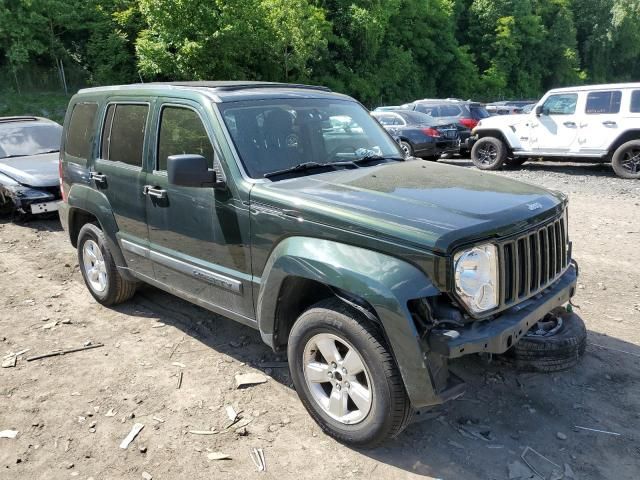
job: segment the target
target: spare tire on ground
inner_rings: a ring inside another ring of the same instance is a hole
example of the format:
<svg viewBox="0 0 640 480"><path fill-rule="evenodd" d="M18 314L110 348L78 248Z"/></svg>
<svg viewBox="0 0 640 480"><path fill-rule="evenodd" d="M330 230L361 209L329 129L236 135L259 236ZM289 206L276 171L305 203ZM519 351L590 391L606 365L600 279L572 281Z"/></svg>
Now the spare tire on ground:
<svg viewBox="0 0 640 480"><path fill-rule="evenodd" d="M503 357L506 361L515 365L518 370L533 372L555 372L565 370L574 367L584 353L586 346L587 332L583 320L576 314L561 307L555 309L534 325Z"/></svg>

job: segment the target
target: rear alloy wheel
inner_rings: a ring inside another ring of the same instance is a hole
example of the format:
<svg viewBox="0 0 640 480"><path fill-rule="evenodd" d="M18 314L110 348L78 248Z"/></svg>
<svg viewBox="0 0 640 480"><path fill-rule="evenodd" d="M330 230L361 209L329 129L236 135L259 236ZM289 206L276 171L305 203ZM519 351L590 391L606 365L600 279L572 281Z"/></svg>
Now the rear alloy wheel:
<svg viewBox="0 0 640 480"><path fill-rule="evenodd" d="M629 179L640 179L640 140L632 140L621 145L614 153L612 159L612 166L614 171L619 177Z"/></svg>
<svg viewBox="0 0 640 480"><path fill-rule="evenodd" d="M507 151L506 147L502 141L494 137L482 137L474 145L471 152L471 160L476 167L482 170L497 170L502 167L507 157Z"/></svg>
<svg viewBox="0 0 640 480"><path fill-rule="evenodd" d="M93 297L101 304L107 306L121 303L131 298L135 293L137 283L125 280L120 274L107 245L103 231L95 224L88 223L81 228L78 237L78 248L77 246L79 265L84 281Z"/></svg>
<svg viewBox="0 0 640 480"><path fill-rule="evenodd" d="M288 358L292 379L296 390L304 406L323 431L337 440L353 446L370 448L389 438L396 436L406 427L411 417L412 409L397 366L377 325L338 299L332 298L318 303L302 314L293 325L289 338L288 349Z"/></svg>
<svg viewBox="0 0 640 480"><path fill-rule="evenodd" d="M413 149L411 145L411 144L403 140L401 140L399 144L401 148L405 154L406 157L410 157L413 156Z"/></svg>

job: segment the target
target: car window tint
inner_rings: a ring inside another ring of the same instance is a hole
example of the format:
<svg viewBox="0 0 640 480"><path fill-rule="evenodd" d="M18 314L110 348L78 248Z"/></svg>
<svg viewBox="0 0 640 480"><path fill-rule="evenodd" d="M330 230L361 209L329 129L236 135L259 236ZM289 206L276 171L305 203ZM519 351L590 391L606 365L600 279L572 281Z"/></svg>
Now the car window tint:
<svg viewBox="0 0 640 480"><path fill-rule="evenodd" d="M575 113L578 95L573 93L567 94L557 94L549 96L545 101L543 105L543 111L549 115L567 115Z"/></svg>
<svg viewBox="0 0 640 480"><path fill-rule="evenodd" d="M65 149L66 153L72 156L86 159L90 157L91 153L93 128L98 105L95 103L79 103L74 106L68 128Z"/></svg>
<svg viewBox="0 0 640 480"><path fill-rule="evenodd" d="M632 93L631 97L631 101L630 110L632 113L640 113L640 90L634 90Z"/></svg>
<svg viewBox="0 0 640 480"><path fill-rule="evenodd" d="M490 117L490 115L488 111L483 107L479 105L472 105L469 107L472 117L475 119L482 119Z"/></svg>
<svg viewBox="0 0 640 480"><path fill-rule="evenodd" d="M436 106L417 104L414 110L431 116L434 117L440 116L438 112L438 108Z"/></svg>
<svg viewBox="0 0 640 480"><path fill-rule="evenodd" d="M214 150L201 119L196 112L188 108L168 106L162 109L158 144L157 165L157 170L167 170L167 156L182 154L194 154L201 155L207 159L209 168L213 168L214 160Z"/></svg>
<svg viewBox="0 0 640 480"><path fill-rule="evenodd" d="M397 120L393 115L376 115L375 117L381 124L385 126L394 125L396 124Z"/></svg>
<svg viewBox="0 0 640 480"><path fill-rule="evenodd" d="M619 113L620 110L622 91L606 91L604 92L590 92L587 97L585 113L590 114L598 114Z"/></svg>
<svg viewBox="0 0 640 480"><path fill-rule="evenodd" d="M397 114L404 118L407 124L411 124L416 125L416 124L427 125L431 125L435 124L434 118L429 115L420 112L413 111L403 112Z"/></svg>
<svg viewBox="0 0 640 480"><path fill-rule="evenodd" d="M440 112L439 116L444 117L446 117L459 116L462 112L459 106L453 105L441 105L440 108Z"/></svg>
<svg viewBox="0 0 640 480"><path fill-rule="evenodd" d="M102 142L101 157L108 160L121 162L129 165L141 167L143 159L143 150L145 127L149 109L148 105L128 104L111 104L107 110L106 119L102 135Z"/></svg>

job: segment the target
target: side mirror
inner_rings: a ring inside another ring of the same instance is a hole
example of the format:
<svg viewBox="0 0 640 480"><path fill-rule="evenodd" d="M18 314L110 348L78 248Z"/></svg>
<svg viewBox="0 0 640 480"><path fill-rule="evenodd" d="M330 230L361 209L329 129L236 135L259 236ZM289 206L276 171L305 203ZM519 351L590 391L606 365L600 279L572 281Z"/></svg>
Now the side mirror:
<svg viewBox="0 0 640 480"><path fill-rule="evenodd" d="M541 115L545 114L544 111L543 105L539 105L535 107L535 113L537 116L541 116Z"/></svg>
<svg viewBox="0 0 640 480"><path fill-rule="evenodd" d="M172 155L167 158L167 170L169 183L178 186L202 188L205 187L214 187L219 186L216 180L216 172L208 168L207 161L202 155L192 154L183 154L179 155Z"/></svg>

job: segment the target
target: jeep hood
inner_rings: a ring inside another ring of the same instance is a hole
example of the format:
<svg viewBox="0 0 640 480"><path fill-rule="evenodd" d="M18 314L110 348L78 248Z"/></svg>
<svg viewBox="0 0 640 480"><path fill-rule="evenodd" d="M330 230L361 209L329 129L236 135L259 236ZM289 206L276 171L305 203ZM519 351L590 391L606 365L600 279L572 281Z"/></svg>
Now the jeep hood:
<svg viewBox="0 0 640 480"><path fill-rule="evenodd" d="M501 129L513 127L516 128L522 124L526 123L529 118L529 114L513 114L511 115L497 115L482 119L478 124L476 128L481 129Z"/></svg>
<svg viewBox="0 0 640 480"><path fill-rule="evenodd" d="M0 173L4 174L22 185L33 187L50 187L57 186L59 182L58 161L59 157L59 153L53 153L30 156L24 156L4 159L0 159Z"/></svg>
<svg viewBox="0 0 640 480"><path fill-rule="evenodd" d="M301 220L308 220L366 235L445 253L464 243L516 233L547 219L564 208L565 198L560 194L493 174L470 170L466 168L414 160L351 170L344 170L255 185L251 194L252 201L278 208L290 210L288 214L298 215Z"/></svg>

